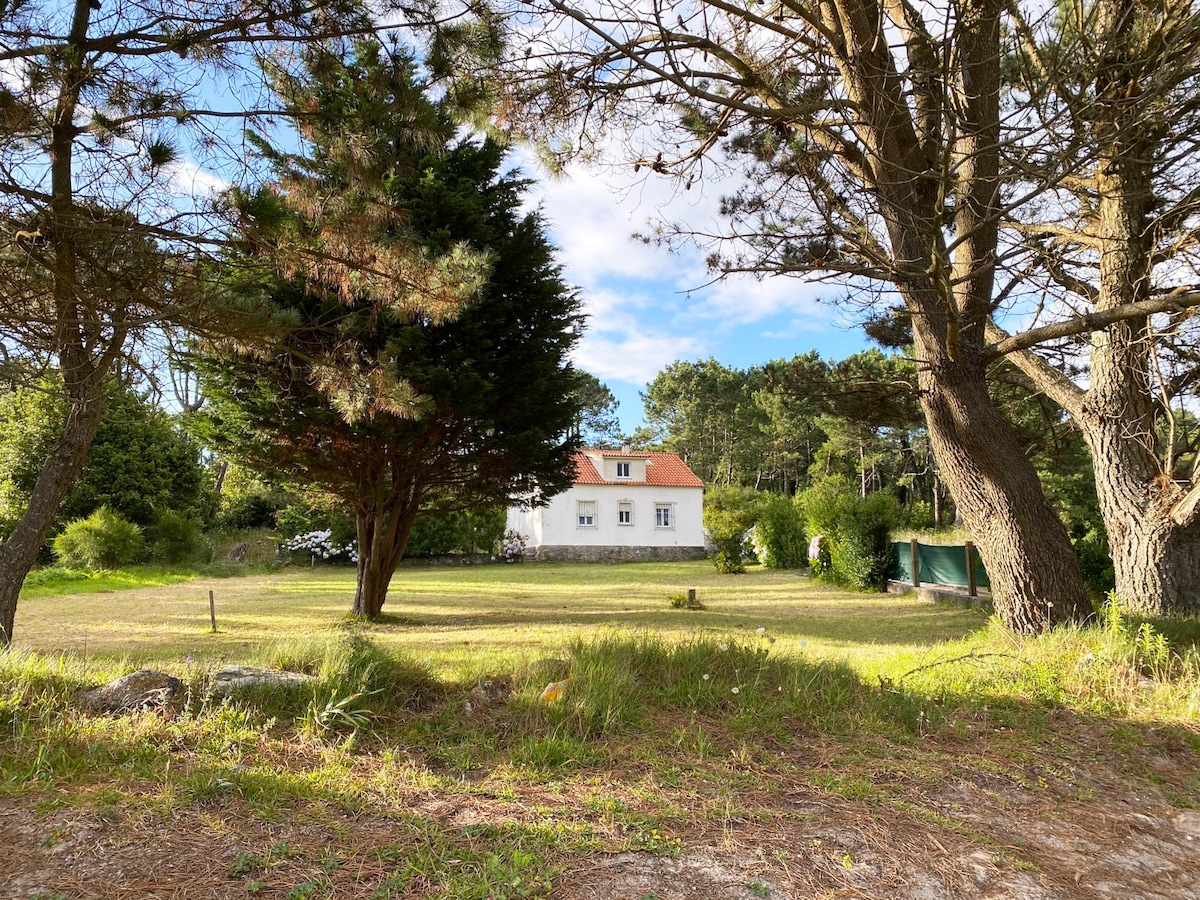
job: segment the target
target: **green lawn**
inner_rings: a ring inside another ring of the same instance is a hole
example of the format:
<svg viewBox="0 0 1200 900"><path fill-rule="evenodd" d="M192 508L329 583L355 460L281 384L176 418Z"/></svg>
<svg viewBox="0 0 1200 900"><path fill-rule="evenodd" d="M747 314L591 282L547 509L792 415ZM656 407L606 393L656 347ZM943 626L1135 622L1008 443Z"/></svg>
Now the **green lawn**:
<svg viewBox="0 0 1200 900"><path fill-rule="evenodd" d="M476 669L484 662L504 670L527 658L560 654L568 640L612 628L648 630L673 638L694 635L757 637L759 627L776 640L775 650L848 661L866 671L921 661L942 642L964 638L985 626L987 615L978 609L923 602L912 596L854 594L823 585L795 573L757 569L740 576L718 575L707 561L613 565L547 564L401 568L393 580L383 620L364 629L384 645L409 653L445 677ZM16 643L42 651L68 651L98 658L169 664L189 655L195 660L254 658L265 644L330 631L343 624L352 602L355 576L349 568L289 568L267 575L139 586L131 574L124 589L114 582L98 593L75 593L71 583L60 586L60 595L23 597L17 613ZM704 610L672 609L670 598L695 588ZM211 633L207 591L214 591L219 632Z"/></svg>
<svg viewBox="0 0 1200 900"><path fill-rule="evenodd" d="M977 608L925 603L910 596L850 594L794 573L761 570L725 577L698 563L612 565L535 564L400 569L379 623L349 620L354 574L346 569L297 567L242 577L215 578L158 570L35 579L19 605L14 649L0 655L0 825L9 824L14 875L0 874L0 895L48 898L172 896L493 900L711 896L896 897L913 871L938 873L950 897L984 866L993 896L1033 896L1041 885L1079 883L1084 868L1119 856L1064 857L1075 833L1126 835L1152 826L1176 856L1192 852L1175 820L1200 807L1200 677L1195 623L1139 623L1109 611L1098 624L1027 639L1005 632ZM189 688L180 709L127 716L83 715L78 696L88 686L148 664L179 675ZM207 696L207 674L221 662L254 663L310 673L310 684L223 701ZM693 888L671 867L679 856L708 860ZM1128 871L1096 871L1093 880L1140 886ZM670 600L695 588L704 610L675 609ZM498 700L482 702L475 687L486 678L499 685ZM638 853L619 885L613 864L621 852ZM545 686L567 675L560 699L543 699ZM208 591L215 595L218 632L210 632ZM176 861L169 872L146 845ZM117 859L128 877L108 878ZM744 893L721 893L740 878Z"/></svg>

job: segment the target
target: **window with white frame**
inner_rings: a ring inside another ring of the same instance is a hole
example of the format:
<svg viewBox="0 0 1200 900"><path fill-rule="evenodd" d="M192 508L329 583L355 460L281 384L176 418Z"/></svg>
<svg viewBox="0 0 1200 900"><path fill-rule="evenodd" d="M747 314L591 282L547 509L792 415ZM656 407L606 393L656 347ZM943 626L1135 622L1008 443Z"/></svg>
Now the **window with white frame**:
<svg viewBox="0 0 1200 900"><path fill-rule="evenodd" d="M582 528L593 528L597 525L595 519L596 513L596 501L578 501L577 506L577 527Z"/></svg>
<svg viewBox="0 0 1200 900"><path fill-rule="evenodd" d="M670 530L674 529L674 504L668 503L655 503L655 528L659 530Z"/></svg>
<svg viewBox="0 0 1200 900"><path fill-rule="evenodd" d="M632 526L633 505L632 501L620 501L618 505L618 525L623 526Z"/></svg>
<svg viewBox="0 0 1200 900"><path fill-rule="evenodd" d="M616 478L625 479L631 478L631 464L628 462L616 462Z"/></svg>

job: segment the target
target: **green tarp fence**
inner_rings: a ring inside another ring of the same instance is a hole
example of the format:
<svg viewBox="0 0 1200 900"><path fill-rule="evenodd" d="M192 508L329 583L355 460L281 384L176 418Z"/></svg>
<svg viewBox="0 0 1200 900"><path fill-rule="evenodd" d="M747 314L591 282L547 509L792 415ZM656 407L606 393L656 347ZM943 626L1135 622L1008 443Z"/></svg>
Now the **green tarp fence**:
<svg viewBox="0 0 1200 900"><path fill-rule="evenodd" d="M918 544L919 582L924 583L968 587L967 564L967 554L965 545L950 546ZM893 542L893 565L891 579L913 584L911 543L907 542ZM990 588L990 582L976 551L972 553L976 587Z"/></svg>

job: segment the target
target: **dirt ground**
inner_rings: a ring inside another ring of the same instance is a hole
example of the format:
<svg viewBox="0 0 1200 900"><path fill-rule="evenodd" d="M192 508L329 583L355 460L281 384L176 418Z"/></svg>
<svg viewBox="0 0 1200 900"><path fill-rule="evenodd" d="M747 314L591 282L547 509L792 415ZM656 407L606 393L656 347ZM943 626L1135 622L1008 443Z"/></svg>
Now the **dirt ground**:
<svg viewBox="0 0 1200 900"><path fill-rule="evenodd" d="M1163 797L1123 790L1116 770L1073 771L1071 791L1031 790L1009 777L962 770L911 788L911 800L873 805L835 798L797 782L796 790L751 792L742 817L705 815L672 835L682 841L677 856L631 853L566 856L548 894L559 900L807 900L811 898L876 898L894 900L1113 898L1192 900L1200 896L1200 811L1173 808ZM380 849L402 844L407 821L315 806L292 809L284 823L264 823L236 799L186 807L173 813L132 813L94 803L54 807L44 796L0 799L0 898L105 898L316 898L423 897L440 892L435 880L418 877L388 884L398 859ZM403 799L404 808L465 832L484 823L536 822L548 816L545 789L533 784L505 797L416 793ZM240 854L261 854L271 846L289 848L257 882L235 871ZM1161 756L1147 763L1169 772L1177 763ZM673 802L704 803L702 793L681 794Z"/></svg>

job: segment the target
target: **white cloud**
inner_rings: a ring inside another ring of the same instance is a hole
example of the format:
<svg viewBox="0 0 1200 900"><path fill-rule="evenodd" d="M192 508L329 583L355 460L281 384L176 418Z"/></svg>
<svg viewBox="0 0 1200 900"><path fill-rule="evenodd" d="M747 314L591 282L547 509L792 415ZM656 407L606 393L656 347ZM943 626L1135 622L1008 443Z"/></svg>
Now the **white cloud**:
<svg viewBox="0 0 1200 900"><path fill-rule="evenodd" d="M231 182L209 170L202 167L189 159L182 159L171 164L168 170L170 189L174 192L194 199L211 197L226 190L231 186Z"/></svg>
<svg viewBox="0 0 1200 900"><path fill-rule="evenodd" d="M583 308L588 317L588 326L574 354L575 363L605 381L618 381L640 386L652 380L661 368L678 359L693 358L707 352L709 345L705 338L674 327L665 327L651 315L659 310L653 298L639 293L625 293L602 289L588 295Z"/></svg>
<svg viewBox="0 0 1200 900"><path fill-rule="evenodd" d="M677 359L688 359L703 355L704 349L702 342L697 338L664 333L629 331L610 337L598 332L587 332L573 354L576 365L595 375L603 381L616 381L641 386L651 382L661 369Z"/></svg>
<svg viewBox="0 0 1200 900"><path fill-rule="evenodd" d="M540 203L553 235L569 280L591 288L612 277L654 279L663 278L678 261L671 260L667 250L633 239L634 234L648 231L648 221L658 210L611 186L604 174L574 171L566 178L540 180L531 198Z"/></svg>
<svg viewBox="0 0 1200 900"><path fill-rule="evenodd" d="M844 315L833 301L844 294L843 286L806 283L799 278L734 276L715 282L704 262L705 249L687 243L677 252L630 238L633 232L648 233L660 222L681 222L694 231L715 236L726 226L718 210L720 198L735 192L737 176L697 181L690 192L671 179L634 171L630 165L571 166L563 178L550 178L531 154L516 155L514 162L535 179L528 202L542 208L567 281L581 286L588 325L572 357L577 365L614 386L620 396L647 384L670 362L715 356L730 365L751 365L818 346L831 354L860 339L845 330ZM610 159L618 159L625 149L614 142Z"/></svg>
<svg viewBox="0 0 1200 900"><path fill-rule="evenodd" d="M696 295L697 305L695 315L708 319L720 320L730 326L741 326L784 317L812 321L814 330L820 330L838 319L838 314L831 304L821 304L820 298L829 296L838 289L807 283L798 278L775 276L757 280L750 277L737 276L720 281Z"/></svg>
<svg viewBox="0 0 1200 900"><path fill-rule="evenodd" d="M543 208L568 281L582 286L588 295L613 288L614 280L639 280L658 289L654 301L662 318L675 315L680 326L695 328L697 319L709 320L703 327L711 329L715 320L723 330L787 316L797 320L813 320L816 330L838 320L833 306L818 303L819 297L832 297L842 289L806 283L798 278L734 276L715 282L704 264L702 249L685 244L678 252L631 238L632 233L647 234L661 221L681 221L696 229L713 233L720 231L719 197L734 190L734 180L697 184L693 191L682 191L672 179L633 173L629 167L606 165L590 170L574 165L563 178L553 179L543 174L536 159L525 155L518 159L524 170L539 174L531 199Z"/></svg>

